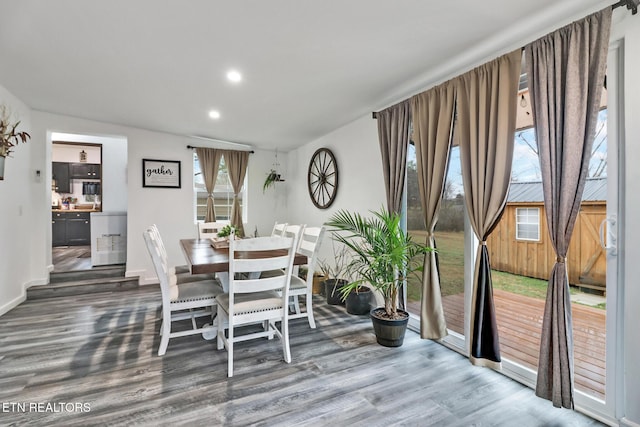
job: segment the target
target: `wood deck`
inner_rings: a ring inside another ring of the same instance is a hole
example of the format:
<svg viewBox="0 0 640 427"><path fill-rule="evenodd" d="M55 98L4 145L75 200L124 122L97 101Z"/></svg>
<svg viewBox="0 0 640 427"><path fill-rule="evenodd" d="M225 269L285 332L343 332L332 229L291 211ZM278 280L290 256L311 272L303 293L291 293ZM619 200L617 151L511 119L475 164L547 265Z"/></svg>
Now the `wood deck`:
<svg viewBox="0 0 640 427"><path fill-rule="evenodd" d="M494 297L502 357L519 363L532 369L537 369L544 304L543 300L523 296L500 290L494 290ZM605 389L605 337L606 311L578 304L572 304L573 323L575 382L576 389L598 398L604 399ZM443 306L448 328L462 334L463 330L464 297L462 293L443 297Z"/></svg>

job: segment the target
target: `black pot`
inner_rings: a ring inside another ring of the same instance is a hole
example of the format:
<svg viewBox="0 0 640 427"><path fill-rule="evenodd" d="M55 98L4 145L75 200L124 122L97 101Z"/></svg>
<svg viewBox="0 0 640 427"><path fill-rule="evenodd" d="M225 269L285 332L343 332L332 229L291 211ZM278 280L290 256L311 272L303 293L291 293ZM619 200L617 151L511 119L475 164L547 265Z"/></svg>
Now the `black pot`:
<svg viewBox="0 0 640 427"><path fill-rule="evenodd" d="M341 299L341 295L340 288L348 283L345 279L328 279L323 282L325 286L325 290L326 300L328 304L333 305L344 305L344 303Z"/></svg>
<svg viewBox="0 0 640 427"><path fill-rule="evenodd" d="M369 313L371 310L371 306L370 302L371 296L371 292L370 288L362 286L364 287L359 287L357 292L353 291L349 294L345 302L346 310L349 314L358 315L363 315Z"/></svg>
<svg viewBox="0 0 640 427"><path fill-rule="evenodd" d="M403 315L402 318L394 320L386 319L378 317L378 313L380 312L384 314L384 308L377 307L371 310L370 315L378 344L388 347L397 347L402 346L409 319L409 315L406 311L398 309L399 314Z"/></svg>

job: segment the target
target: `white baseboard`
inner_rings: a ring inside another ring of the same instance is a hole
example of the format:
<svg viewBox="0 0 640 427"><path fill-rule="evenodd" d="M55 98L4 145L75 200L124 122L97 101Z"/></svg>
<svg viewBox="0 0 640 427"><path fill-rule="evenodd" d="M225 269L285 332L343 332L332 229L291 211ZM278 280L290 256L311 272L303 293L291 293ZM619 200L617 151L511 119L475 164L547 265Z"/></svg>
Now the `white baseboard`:
<svg viewBox="0 0 640 427"><path fill-rule="evenodd" d="M6 313L20 304L26 300L26 293L23 291L21 295L14 299L1 306L0 307L0 316L4 315Z"/></svg>
<svg viewBox="0 0 640 427"><path fill-rule="evenodd" d="M621 420L620 418L620 422L619 426L622 427L640 427L640 424L632 421L630 420L625 417L624 416Z"/></svg>
<svg viewBox="0 0 640 427"><path fill-rule="evenodd" d="M149 277L146 276L147 270L137 270L133 271L125 271L125 277L139 277L139 285L146 285L159 284L159 281L156 275Z"/></svg>
<svg viewBox="0 0 640 427"><path fill-rule="evenodd" d="M47 266L47 269L49 273L53 272L54 270L54 266L55 265L51 264Z"/></svg>
<svg viewBox="0 0 640 427"><path fill-rule="evenodd" d="M42 278L44 279L39 279L28 282L23 287L25 290L33 286L37 286L48 285L49 283L49 279L47 278Z"/></svg>

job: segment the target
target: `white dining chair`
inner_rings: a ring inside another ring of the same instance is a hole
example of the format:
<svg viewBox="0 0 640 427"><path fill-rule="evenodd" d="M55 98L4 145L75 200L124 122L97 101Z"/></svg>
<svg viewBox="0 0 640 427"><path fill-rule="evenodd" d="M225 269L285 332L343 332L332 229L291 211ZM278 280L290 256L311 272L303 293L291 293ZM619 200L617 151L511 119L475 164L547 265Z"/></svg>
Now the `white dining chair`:
<svg viewBox="0 0 640 427"><path fill-rule="evenodd" d="M198 228L198 238L203 239L208 238L212 238L217 237L217 233L224 227L230 223L226 222L198 222L197 226Z"/></svg>
<svg viewBox="0 0 640 427"><path fill-rule="evenodd" d="M274 225L271 235L274 236L284 236L284 233L286 228L288 224L286 223L280 223L276 222Z"/></svg>
<svg viewBox="0 0 640 427"><path fill-rule="evenodd" d="M290 319L307 318L311 329L316 327L313 312L313 279L318 260L318 253L324 236L325 226L320 227L305 227L301 236L297 252L307 257L307 272L304 280L297 275L291 275L289 290L290 298L293 302L293 309L294 313L289 316ZM301 311L299 297L305 297L305 310Z"/></svg>
<svg viewBox="0 0 640 427"><path fill-rule="evenodd" d="M295 238L271 236L240 240L230 239L229 256L229 284L228 293L221 294L216 298L218 305L218 315L216 319L218 330L217 349L226 348L228 353L228 377L233 377L233 356L235 343L263 337L271 339L274 335L281 338L285 363L291 363L288 329L288 283L290 279L297 242ZM283 269L284 274L271 277L252 277L247 274L258 271ZM255 332L246 332L239 336L238 326L261 323L263 326L262 330ZM252 252L284 250L284 254L262 257L251 256ZM236 252L243 252L242 258L237 257ZM280 329L275 323L280 321Z"/></svg>
<svg viewBox="0 0 640 427"><path fill-rule="evenodd" d="M177 275L176 276L178 286L183 283L204 280L212 280L216 279L216 274L191 274L189 266L185 265L173 266L169 267L169 273ZM168 258L165 245L158 228L156 224L152 224L149 229L154 235L155 241L158 246L162 260L167 265L169 265Z"/></svg>
<svg viewBox="0 0 640 427"><path fill-rule="evenodd" d="M165 354L170 338L198 334L209 333L213 332L213 327L208 324L202 327L197 327L196 318L207 316L211 319L216 311L216 297L224 291L218 282L214 280L202 280L184 283L178 285L176 276L164 261L161 253L160 244L156 238L156 234L152 227L148 227L143 234L146 245L151 257L154 268L159 279L162 299L162 321L160 329L161 340L157 355L161 356ZM186 330L172 331L172 326L175 321L191 319L191 328Z"/></svg>

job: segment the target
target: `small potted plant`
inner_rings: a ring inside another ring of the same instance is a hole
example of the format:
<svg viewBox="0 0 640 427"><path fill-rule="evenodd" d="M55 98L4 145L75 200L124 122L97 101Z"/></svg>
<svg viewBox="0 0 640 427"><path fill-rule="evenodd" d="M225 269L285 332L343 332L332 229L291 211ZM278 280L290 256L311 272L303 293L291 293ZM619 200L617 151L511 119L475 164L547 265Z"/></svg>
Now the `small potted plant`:
<svg viewBox="0 0 640 427"><path fill-rule="evenodd" d="M21 142L26 143L31 136L25 131L19 132L16 131L20 123L20 121L11 122L11 112L5 105L1 105L0 108L0 180L3 180L4 176L4 165L6 157L8 157L16 145Z"/></svg>
<svg viewBox="0 0 640 427"><path fill-rule="evenodd" d="M232 230L235 235L238 235L239 231L238 228L230 224L223 226L219 231L218 230L217 236L221 238L226 238L228 241L228 237L232 234Z"/></svg>
<svg viewBox="0 0 640 427"><path fill-rule="evenodd" d="M381 294L384 299L384 307L373 308L370 314L378 343L384 346L394 347L402 345L409 317L407 312L398 308L398 297L399 291L408 275L422 270L424 255L433 249L412 241L411 236L401 228L399 214L390 212L383 208L377 212L372 212L372 217L365 218L359 214L341 210L334 214L325 225L333 228L333 239L345 245L351 251L351 260L347 268L348 272L354 279L341 288L342 299L346 299L351 291L366 283Z"/></svg>
<svg viewBox="0 0 640 427"><path fill-rule="evenodd" d="M333 243L333 258L331 261L325 260L319 260L318 264L321 272L325 279L323 283L325 291L324 291L327 303L331 305L341 305L345 302L341 298L341 288L349 282L346 279L348 260L348 252L346 247L342 246L338 249Z"/></svg>
<svg viewBox="0 0 640 427"><path fill-rule="evenodd" d="M229 248L229 238L232 233L238 238L238 232L239 234L238 228L230 224L228 224L221 228L218 232L216 237L211 239L214 247L218 249L225 248Z"/></svg>

